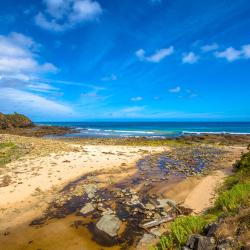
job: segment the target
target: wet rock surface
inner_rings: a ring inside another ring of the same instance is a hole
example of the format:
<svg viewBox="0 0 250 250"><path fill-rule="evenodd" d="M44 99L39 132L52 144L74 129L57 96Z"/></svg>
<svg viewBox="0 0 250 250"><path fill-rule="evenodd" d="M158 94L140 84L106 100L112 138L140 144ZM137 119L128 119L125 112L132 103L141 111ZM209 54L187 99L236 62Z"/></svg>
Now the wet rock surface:
<svg viewBox="0 0 250 250"><path fill-rule="evenodd" d="M85 215L95 210L95 206L91 203L86 203L84 207L82 209L81 207L80 213L83 215Z"/></svg>
<svg viewBox="0 0 250 250"><path fill-rule="evenodd" d="M98 229L106 233L110 236L112 237L117 236L117 233L120 228L121 224L121 222L117 216L111 212L112 213L106 212L97 223L96 226Z"/></svg>

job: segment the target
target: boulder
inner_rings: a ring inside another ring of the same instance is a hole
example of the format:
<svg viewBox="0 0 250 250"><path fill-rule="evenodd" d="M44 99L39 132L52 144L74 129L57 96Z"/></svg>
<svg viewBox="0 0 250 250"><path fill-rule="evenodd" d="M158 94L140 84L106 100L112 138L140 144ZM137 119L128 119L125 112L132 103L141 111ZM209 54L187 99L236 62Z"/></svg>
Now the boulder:
<svg viewBox="0 0 250 250"><path fill-rule="evenodd" d="M93 199L95 196L95 194L97 190L97 186L93 184L89 184L84 187L85 189L85 191L89 199Z"/></svg>
<svg viewBox="0 0 250 250"><path fill-rule="evenodd" d="M206 236L210 237L214 237L216 233L216 231L218 228L218 224L216 223L212 223L208 225L207 225L205 229L206 231Z"/></svg>
<svg viewBox="0 0 250 250"><path fill-rule="evenodd" d="M95 206L91 203L86 203L84 207L81 208L80 213L84 215L85 215L91 212L95 209Z"/></svg>
<svg viewBox="0 0 250 250"><path fill-rule="evenodd" d="M152 244L155 239L155 237L151 234L145 233L137 245L136 249L140 250L144 249L148 249L148 246L151 245L152 245Z"/></svg>
<svg viewBox="0 0 250 250"><path fill-rule="evenodd" d="M212 237L210 237L202 236L198 234L193 234L195 235L191 235L188 240L186 246L194 250L214 250L215 248L215 239Z"/></svg>
<svg viewBox="0 0 250 250"><path fill-rule="evenodd" d="M177 204L174 200L168 199L157 199L157 202L160 204L156 207L160 208L164 208L165 212L166 211L172 210L170 209L173 208L180 212L180 211Z"/></svg>
<svg viewBox="0 0 250 250"><path fill-rule="evenodd" d="M117 236L117 233L120 228L121 224L121 222L117 216L113 214L109 213L105 213L97 223L96 226L98 229L104 232L110 236L113 237Z"/></svg>

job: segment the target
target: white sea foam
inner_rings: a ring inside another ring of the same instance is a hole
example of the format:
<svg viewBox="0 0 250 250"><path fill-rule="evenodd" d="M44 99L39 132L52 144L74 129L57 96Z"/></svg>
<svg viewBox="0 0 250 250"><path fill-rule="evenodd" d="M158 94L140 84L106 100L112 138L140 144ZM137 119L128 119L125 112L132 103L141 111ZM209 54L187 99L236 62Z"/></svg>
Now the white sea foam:
<svg viewBox="0 0 250 250"><path fill-rule="evenodd" d="M224 134L239 135L246 135L250 134L250 133L246 132L230 132L222 131L218 132L206 131L182 131L182 134L198 134L196 135L203 134Z"/></svg>

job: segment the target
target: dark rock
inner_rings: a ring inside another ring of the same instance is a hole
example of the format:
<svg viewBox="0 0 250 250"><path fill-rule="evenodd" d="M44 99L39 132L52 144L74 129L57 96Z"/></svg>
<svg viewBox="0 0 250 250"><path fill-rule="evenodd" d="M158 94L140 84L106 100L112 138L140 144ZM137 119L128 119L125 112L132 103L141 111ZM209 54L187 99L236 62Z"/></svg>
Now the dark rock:
<svg viewBox="0 0 250 250"><path fill-rule="evenodd" d="M206 232L206 236L210 237L214 237L217 229L218 228L218 224L216 223L212 223L208 225L207 226L205 229Z"/></svg>
<svg viewBox="0 0 250 250"><path fill-rule="evenodd" d="M215 248L215 242L214 238L210 237L202 236L198 234L194 234L196 235L191 235L188 240L186 246L189 247L194 250L214 250Z"/></svg>
<svg viewBox="0 0 250 250"><path fill-rule="evenodd" d="M223 243L225 244L221 244L216 247L216 250L233 250L233 249L229 243Z"/></svg>

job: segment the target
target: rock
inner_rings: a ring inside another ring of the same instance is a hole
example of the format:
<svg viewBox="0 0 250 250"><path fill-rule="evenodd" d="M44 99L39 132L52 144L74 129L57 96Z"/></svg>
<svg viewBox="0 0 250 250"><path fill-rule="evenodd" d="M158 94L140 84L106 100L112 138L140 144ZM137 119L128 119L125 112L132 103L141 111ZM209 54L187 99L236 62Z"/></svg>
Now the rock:
<svg viewBox="0 0 250 250"><path fill-rule="evenodd" d="M183 250L191 250L191 248L184 246L180 249Z"/></svg>
<svg viewBox="0 0 250 250"><path fill-rule="evenodd" d="M149 203L148 202L145 206L146 210L154 210L155 208L155 206L153 204Z"/></svg>
<svg viewBox="0 0 250 250"><path fill-rule="evenodd" d="M145 233L137 245L136 249L148 249L146 248L148 245L152 245L152 241L156 240L155 239L155 237L151 234Z"/></svg>
<svg viewBox="0 0 250 250"><path fill-rule="evenodd" d="M21 128L30 127L34 126L34 125L31 120L27 117L21 114L16 113L12 114L6 114L0 113L0 129L15 128Z"/></svg>
<svg viewBox="0 0 250 250"><path fill-rule="evenodd" d="M176 204L175 202L169 199L157 199L158 203L160 204L156 206L159 208L164 208L165 211L169 211L172 207L169 203L173 204L172 203Z"/></svg>
<svg viewBox="0 0 250 250"><path fill-rule="evenodd" d="M208 225L207 224L205 231L206 229L206 235L209 237L214 237L217 229L218 228L218 224L216 223L212 223Z"/></svg>
<svg viewBox="0 0 250 250"><path fill-rule="evenodd" d="M116 236L119 229L121 225L121 222L118 217L117 217L113 214L109 214L105 213L97 223L96 226L98 229L106 233L107 234L112 237Z"/></svg>
<svg viewBox="0 0 250 250"><path fill-rule="evenodd" d="M140 203L139 196L135 195L132 195L130 202L132 205L136 205Z"/></svg>
<svg viewBox="0 0 250 250"><path fill-rule="evenodd" d="M156 228L154 228L150 230L150 233L155 236L160 237L161 236L161 232Z"/></svg>
<svg viewBox="0 0 250 250"><path fill-rule="evenodd" d="M215 248L215 239L211 237L202 236L198 234L194 234L196 235L191 235L188 240L186 246L194 250L214 250Z"/></svg>
<svg viewBox="0 0 250 250"><path fill-rule="evenodd" d="M95 206L91 203L86 203L84 207L81 208L80 213L84 215L89 213L93 211L95 208Z"/></svg>
<svg viewBox="0 0 250 250"><path fill-rule="evenodd" d="M223 244L217 245L216 250L233 250L233 249L229 243L225 243Z"/></svg>
<svg viewBox="0 0 250 250"><path fill-rule="evenodd" d="M88 198L89 198L91 199L95 197L95 194L97 190L97 186L93 184L89 184L84 187L85 188L85 192L87 193Z"/></svg>

